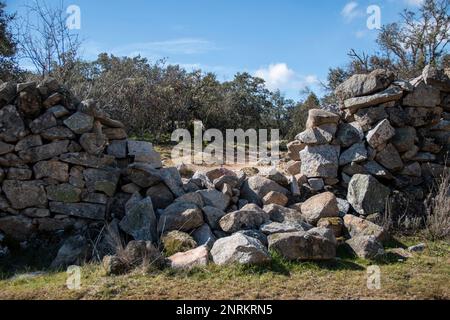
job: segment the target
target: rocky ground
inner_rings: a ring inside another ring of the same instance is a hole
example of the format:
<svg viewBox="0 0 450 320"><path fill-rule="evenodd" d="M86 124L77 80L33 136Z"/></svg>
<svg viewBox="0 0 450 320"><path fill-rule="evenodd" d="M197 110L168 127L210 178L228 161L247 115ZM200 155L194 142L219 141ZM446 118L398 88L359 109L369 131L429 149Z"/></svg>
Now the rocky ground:
<svg viewBox="0 0 450 320"><path fill-rule="evenodd" d="M106 276L102 267L97 264L89 265L82 268L81 290L69 290L66 286L67 274L63 272L56 273L34 274L29 271L13 274L3 273L0 283L0 299L179 299L346 299L449 299L450 263L449 244L442 243L427 243L426 249L420 253L414 253L411 258L400 261L394 256L389 259L377 262L381 269L381 290L371 290L367 289L367 267L375 263L360 259L354 259L340 252L341 259L319 263L290 263L276 257L270 266L264 268L237 266L218 267L213 265L188 271L176 271L169 269L162 271L147 273L139 269L129 274L115 277ZM423 239L413 238L403 238L399 240L406 246L419 243Z"/></svg>

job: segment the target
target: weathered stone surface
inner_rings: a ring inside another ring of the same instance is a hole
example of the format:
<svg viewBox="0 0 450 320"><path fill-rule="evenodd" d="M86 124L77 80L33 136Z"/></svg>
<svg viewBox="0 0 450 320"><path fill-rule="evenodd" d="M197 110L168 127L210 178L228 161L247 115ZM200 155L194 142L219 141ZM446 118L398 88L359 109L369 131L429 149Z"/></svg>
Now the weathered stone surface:
<svg viewBox="0 0 450 320"><path fill-rule="evenodd" d="M134 163L127 167L126 173L129 179L134 183L142 188L146 188L154 186L161 182L161 177L160 172L149 165L141 163Z"/></svg>
<svg viewBox="0 0 450 320"><path fill-rule="evenodd" d="M67 152L67 149L69 144L69 140L61 140L63 141L58 141L48 144L28 149L20 152L19 155L21 159L28 163L33 163L38 162L44 160L48 160L52 158L56 157Z"/></svg>
<svg viewBox="0 0 450 320"><path fill-rule="evenodd" d="M208 248L212 248L212 247L216 240L216 238L213 232L208 224L203 224L200 228L196 229L192 234L192 236L195 241L199 246L203 246L204 245L208 247Z"/></svg>
<svg viewBox="0 0 450 320"><path fill-rule="evenodd" d="M339 127L336 138L342 147L346 148L351 146L356 143L361 143L364 138L364 134L363 130L361 126L358 122L353 122L351 123L344 123L339 125Z"/></svg>
<svg viewBox="0 0 450 320"><path fill-rule="evenodd" d="M263 199L263 204L265 205L276 204L284 207L285 206L286 206L288 202L288 198L283 194L278 192L270 191Z"/></svg>
<svg viewBox="0 0 450 320"><path fill-rule="evenodd" d="M77 112L63 122L70 129L77 134L81 134L89 132L93 127L94 122L94 118L91 116L87 114L81 112Z"/></svg>
<svg viewBox="0 0 450 320"><path fill-rule="evenodd" d="M388 119L381 121L375 128L369 131L366 137L368 143L371 147L376 148L377 148L385 143L395 136L396 131L395 130L391 125Z"/></svg>
<svg viewBox="0 0 450 320"><path fill-rule="evenodd" d="M354 162L356 163L364 161L368 159L368 155L367 150L364 143L362 142L363 143L359 143L355 144L351 147L343 152L342 153L339 160L339 165L342 166Z"/></svg>
<svg viewBox="0 0 450 320"><path fill-rule="evenodd" d="M20 213L28 217L33 218L45 218L50 216L50 212L48 209L40 208L28 208L24 210Z"/></svg>
<svg viewBox="0 0 450 320"><path fill-rule="evenodd" d="M338 173L339 152L339 147L328 145L322 145L320 146L307 146L304 150L300 152L301 161L302 161L301 173L309 178L314 178L318 177L327 178L333 178L337 177Z"/></svg>
<svg viewBox="0 0 450 320"><path fill-rule="evenodd" d="M390 86L394 80L395 76L393 72L380 69L378 69L368 74L358 74L354 75L337 87L335 93L339 99L344 100L349 98L369 95L383 90Z"/></svg>
<svg viewBox="0 0 450 320"><path fill-rule="evenodd" d="M142 162L150 164L156 168L160 168L162 167L160 155L154 151L152 143L141 141L136 141L128 140L128 155L135 158L134 159L135 162Z"/></svg>
<svg viewBox="0 0 450 320"><path fill-rule="evenodd" d="M192 203L196 205L200 208L203 208L205 205L205 203L201 194L197 192L193 192L195 193L188 193L180 197L175 199L175 202L187 202Z"/></svg>
<svg viewBox="0 0 450 320"><path fill-rule="evenodd" d="M127 135L126 131L122 128L105 128L103 131L104 135L106 136L108 140L120 140L127 139Z"/></svg>
<svg viewBox="0 0 450 320"><path fill-rule="evenodd" d="M55 117L54 117L52 113L46 113L32 121L29 126L33 134L39 134L45 130L53 127L57 126L57 121Z"/></svg>
<svg viewBox="0 0 450 320"><path fill-rule="evenodd" d="M401 170L404 166L403 162L397 150L392 144L388 144L383 150L377 153L376 160L378 162L386 168L393 171L397 171Z"/></svg>
<svg viewBox="0 0 450 320"><path fill-rule="evenodd" d="M182 179L177 169L173 167L171 168L163 168L159 170L159 173L162 180L170 190L176 197L179 197L185 194L185 191L184 191Z"/></svg>
<svg viewBox="0 0 450 320"><path fill-rule="evenodd" d="M52 213L65 215L72 216L94 220L105 220L105 215L106 209L104 205L85 203L75 203L71 204L58 202L49 202L49 208Z"/></svg>
<svg viewBox="0 0 450 320"><path fill-rule="evenodd" d="M368 161L368 162L363 165L363 166L366 171L365 173L361 173L363 174L367 173L372 175L376 177L382 178L390 180L394 178L390 172L375 161Z"/></svg>
<svg viewBox="0 0 450 320"><path fill-rule="evenodd" d="M7 237L17 241L24 241L32 235L34 231L34 226L31 219L23 216L9 216L0 218L0 231L4 233Z"/></svg>
<svg viewBox="0 0 450 320"><path fill-rule="evenodd" d="M71 130L66 127L61 126L57 126L45 130L41 132L41 135L44 139L52 141L59 140L74 139L75 135Z"/></svg>
<svg viewBox="0 0 450 320"><path fill-rule="evenodd" d="M386 200L390 194L390 189L378 182L375 178L370 175L360 175L358 174L353 176L349 184L347 199L358 214L365 215L365 216L376 213L383 213L386 205Z"/></svg>
<svg viewBox="0 0 450 320"><path fill-rule="evenodd" d="M338 124L338 123L340 119L339 115L336 114L331 112L320 109L313 109L309 111L308 118L306 126L307 128L311 128L318 127L325 124Z"/></svg>
<svg viewBox="0 0 450 320"><path fill-rule="evenodd" d="M221 229L220 228L219 222L221 218L225 216L226 214L224 211L211 206L207 206L203 208L204 216L205 214L206 221L212 229L217 230Z"/></svg>
<svg viewBox="0 0 450 320"><path fill-rule="evenodd" d="M140 199L138 201L126 204L130 206L126 209L126 215L119 224L120 228L126 233L132 236L135 240L150 241L155 242L158 240L157 235L157 222L155 214L153 208L152 200L148 197L144 199Z"/></svg>
<svg viewBox="0 0 450 320"><path fill-rule="evenodd" d="M57 105L61 103L64 103L65 98L61 93L57 92L52 94L42 103L44 107L49 108L53 106Z"/></svg>
<svg viewBox="0 0 450 320"><path fill-rule="evenodd" d="M419 82L412 93L407 94L403 100L403 106L415 107L428 108L433 108L439 105L441 101L440 94L440 90L431 86L427 85L423 82Z"/></svg>
<svg viewBox="0 0 450 320"><path fill-rule="evenodd" d="M13 151L14 151L15 147L14 145L5 143L1 141L0 142L0 155L4 155Z"/></svg>
<svg viewBox="0 0 450 320"><path fill-rule="evenodd" d="M356 111L361 108L373 106L392 101L396 101L400 100L403 96L403 90L395 86L393 86L379 93L369 96L351 98L344 101L344 108L349 109Z"/></svg>
<svg viewBox="0 0 450 320"><path fill-rule="evenodd" d="M86 185L89 191L93 192L97 191L102 192L111 197L114 195L119 181L120 175L120 171L115 170L111 169L112 170L91 169L87 169L83 171L84 179L86 181Z"/></svg>
<svg viewBox="0 0 450 320"><path fill-rule="evenodd" d="M50 201L62 202L67 203L75 203L80 202L82 190L73 186L69 184L60 184L56 185L51 185L46 188L47 196Z"/></svg>
<svg viewBox="0 0 450 320"><path fill-rule="evenodd" d="M336 196L330 192L326 192L312 197L302 204L301 209L302 215L311 225L316 225L318 221L322 218L331 217L339 217L339 210Z"/></svg>
<svg viewBox="0 0 450 320"><path fill-rule="evenodd" d="M29 180L31 179L33 174L32 170L28 169L28 167L21 167L19 168L9 168L7 174L6 179L11 180Z"/></svg>
<svg viewBox="0 0 450 320"><path fill-rule="evenodd" d="M44 188L41 181L27 181L5 180L2 187L5 194L12 206L12 208L20 210L30 207L45 207L47 204L47 196Z"/></svg>
<svg viewBox="0 0 450 320"><path fill-rule="evenodd" d="M81 196L82 202L92 203L97 204L101 204L105 205L108 204L108 196L102 193L97 193L83 192Z"/></svg>
<svg viewBox="0 0 450 320"><path fill-rule="evenodd" d="M292 141L294 142L290 142L287 146L288 150L288 157L293 160L296 161L300 161L300 151L301 151L307 146L299 141Z"/></svg>
<svg viewBox="0 0 450 320"><path fill-rule="evenodd" d="M265 206L264 206L263 210L269 215L269 219L272 221L282 223L301 223L305 222L305 220L302 216L300 211L295 209L288 208L273 204Z"/></svg>
<svg viewBox="0 0 450 320"><path fill-rule="evenodd" d="M178 253L168 258L171 268L176 269L189 270L194 268L206 266L209 261L209 251L207 246L201 246L197 248L186 252Z"/></svg>
<svg viewBox="0 0 450 320"><path fill-rule="evenodd" d="M444 70L437 69L436 67L429 65L427 65L424 69L422 73L422 76L424 80L425 84L432 86L442 91L446 92L450 92L450 79L448 75L449 74L446 74Z"/></svg>
<svg viewBox="0 0 450 320"><path fill-rule="evenodd" d="M16 89L17 87L15 83L11 82L3 82L5 83L0 83L0 107L2 107L12 102L15 97L17 92Z"/></svg>
<svg viewBox="0 0 450 320"><path fill-rule="evenodd" d="M183 202L176 202L166 208L162 214L159 219L158 228L159 232L165 232L175 230L189 232L203 225L204 223L202 211L195 204Z"/></svg>
<svg viewBox="0 0 450 320"><path fill-rule="evenodd" d="M58 119L66 116L70 114L70 113L64 106L60 105L56 105L48 109L48 112L53 114L54 117Z"/></svg>
<svg viewBox="0 0 450 320"><path fill-rule="evenodd" d="M259 206L263 206L262 200L269 192L273 191L281 193L287 195L289 191L273 181L269 179L259 176L254 176L247 179L243 184L241 191L241 198L249 201L249 203L253 203Z"/></svg>
<svg viewBox="0 0 450 320"><path fill-rule="evenodd" d="M19 93L17 100L17 104L20 112L24 114L25 116L30 117L34 117L40 114L41 108L41 98L38 91L35 86L30 86L23 91Z"/></svg>
<svg viewBox="0 0 450 320"><path fill-rule="evenodd" d="M288 162L285 169L287 173L293 176L300 174L301 170L301 162L299 161L294 161L290 160L292 161Z"/></svg>
<svg viewBox="0 0 450 320"><path fill-rule="evenodd" d="M450 131L450 120L441 120L441 121L430 129L433 131Z"/></svg>
<svg viewBox="0 0 450 320"><path fill-rule="evenodd" d="M168 256L181 252L185 252L193 249L198 246L195 240L188 234L184 232L176 231L170 231L163 235L161 239L164 249L165 254Z"/></svg>
<svg viewBox="0 0 450 320"><path fill-rule="evenodd" d="M93 155L97 155L97 156L103 153L108 143L106 136L101 133L101 129L97 132L93 133L86 133L81 136L79 141L82 148L88 153Z"/></svg>
<svg viewBox="0 0 450 320"><path fill-rule="evenodd" d="M153 205L155 209L164 209L174 202L174 197L172 193L163 182L158 184L148 189L146 194L152 199Z"/></svg>
<svg viewBox="0 0 450 320"><path fill-rule="evenodd" d="M130 267L135 267L147 265L153 267L160 267L164 265L164 260L162 255L158 249L149 241L142 241L130 241L127 245L125 249L124 256Z"/></svg>
<svg viewBox="0 0 450 320"><path fill-rule="evenodd" d="M271 259L267 249L257 240L239 233L232 235L232 236L220 239L216 241L211 251L212 258L215 264L220 265L240 264L247 265L263 265L269 263Z"/></svg>
<svg viewBox="0 0 450 320"><path fill-rule="evenodd" d="M439 123L443 109L439 107L431 108L415 107L413 108L405 108L405 112L407 120L407 124L414 127L421 127L427 125L433 125Z"/></svg>
<svg viewBox="0 0 450 320"><path fill-rule="evenodd" d="M310 128L301 133L297 135L295 139L306 145L319 145L331 143L337 130L337 124L325 124L318 127Z"/></svg>
<svg viewBox="0 0 450 320"><path fill-rule="evenodd" d="M120 275L125 273L128 271L128 267L126 263L121 259L117 256L105 256L102 261L102 266L108 276L115 275Z"/></svg>
<svg viewBox="0 0 450 320"><path fill-rule="evenodd" d="M345 215L344 218L344 223L346 228L348 232L351 237L366 236L374 236L378 241L382 243L388 240L389 236L388 232L381 227L367 220L357 217L353 215Z"/></svg>
<svg viewBox="0 0 450 320"><path fill-rule="evenodd" d="M31 135L24 138L17 143L15 147L15 151L18 152L29 149L35 147L40 146L44 145L43 144L41 137L42 136L36 135Z"/></svg>
<svg viewBox="0 0 450 320"><path fill-rule="evenodd" d="M127 157L127 140L111 140L113 141L109 141L109 144L107 148L107 153L112 156L113 156L118 159L123 159Z"/></svg>
<svg viewBox="0 0 450 320"><path fill-rule="evenodd" d="M60 182L68 182L69 178L69 164L54 160L50 161L42 161L35 164L33 168L36 179L49 178L56 180Z"/></svg>
<svg viewBox="0 0 450 320"><path fill-rule="evenodd" d="M401 172L402 175L405 175L415 177L421 177L422 175L422 169L419 163L418 162L414 162L410 164L405 166L405 167Z"/></svg>
<svg viewBox="0 0 450 320"><path fill-rule="evenodd" d="M213 181L214 187L218 190L222 190L225 184L229 185L232 188L239 188L240 186L240 180L237 176L229 175L224 175L214 180Z"/></svg>
<svg viewBox="0 0 450 320"><path fill-rule="evenodd" d="M230 213L226 215L220 219L219 224L222 230L228 233L234 233L240 230L249 229L259 229L260 226L269 220L269 215L259 207L253 204L249 204L242 208L241 210Z"/></svg>
<svg viewBox="0 0 450 320"><path fill-rule="evenodd" d="M0 111L0 139L8 143L12 143L16 142L26 136L26 131L24 123L17 110L15 106L9 106L3 107Z"/></svg>
<svg viewBox="0 0 450 320"><path fill-rule="evenodd" d="M323 179L321 178L310 178L309 180L308 178L308 183L311 189L314 191L318 192L324 189L325 187L325 183Z"/></svg>
<svg viewBox="0 0 450 320"><path fill-rule="evenodd" d="M301 224L287 223L270 222L265 224L260 227L261 232L267 235L275 234L280 233L287 233L303 231L307 231L308 229L309 228L304 228Z"/></svg>
<svg viewBox="0 0 450 320"><path fill-rule="evenodd" d="M86 262L88 255L88 242L86 238L80 235L78 235L67 239L59 250L56 257L51 264L51 268L63 268L67 267L71 265L80 265Z"/></svg>
<svg viewBox="0 0 450 320"><path fill-rule="evenodd" d="M404 127L402 128L396 128L395 131L395 135L392 140L392 143L395 147L400 153L406 152L411 149L414 145L417 139L417 133L414 127Z"/></svg>
<svg viewBox="0 0 450 320"><path fill-rule="evenodd" d="M323 228L331 230L336 238L338 238L342 237L343 233L344 223L341 217L334 217L332 218L324 218L320 219L316 226L319 228Z"/></svg>
<svg viewBox="0 0 450 320"><path fill-rule="evenodd" d="M285 259L293 261L300 260L327 260L334 259L336 255L336 244L327 237L323 236L311 229L310 231L304 232L304 231L289 233L273 234L268 237L269 245L269 249L277 252L282 255ZM325 233L330 232L326 228L323 232Z"/></svg>
<svg viewBox="0 0 450 320"><path fill-rule="evenodd" d="M383 255L384 253L384 249L381 243L373 236L359 236L351 239L346 242L355 253L359 257L365 259L374 259Z"/></svg>
<svg viewBox="0 0 450 320"><path fill-rule="evenodd" d="M231 199L229 195L223 194L222 192L215 190L202 190L197 192L201 195L206 206L212 206L224 211L227 209L230 204Z"/></svg>
<svg viewBox="0 0 450 320"><path fill-rule="evenodd" d="M381 106L372 107L360 109L355 113L354 117L356 121L361 127L364 132L365 132L371 129L373 125L382 120L388 118L385 107ZM388 108L389 111L392 108Z"/></svg>

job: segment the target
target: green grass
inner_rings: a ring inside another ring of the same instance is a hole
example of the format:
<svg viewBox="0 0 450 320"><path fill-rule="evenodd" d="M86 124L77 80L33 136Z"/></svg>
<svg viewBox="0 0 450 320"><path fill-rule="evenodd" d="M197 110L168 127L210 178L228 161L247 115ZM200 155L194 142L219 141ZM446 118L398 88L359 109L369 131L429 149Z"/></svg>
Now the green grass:
<svg viewBox="0 0 450 320"><path fill-rule="evenodd" d="M138 269L128 275L113 277L106 277L100 265L90 264L82 268L81 290L75 291L66 288L67 273L63 272L55 272L28 278L19 278L4 274L0 281L0 299L153 299L192 299L196 300L211 299L248 299L450 299L450 244L445 242L429 243L425 252L403 262L389 260L373 262L354 258L344 252L339 253L340 258L334 261L317 263L309 262L298 263L285 261L274 253L272 264L264 267L253 267L237 266L221 267L213 265L188 271L178 271L167 269L162 271L146 273ZM381 290L372 291L367 288L367 267L376 263L381 269ZM418 244L418 239L401 239L404 245Z"/></svg>

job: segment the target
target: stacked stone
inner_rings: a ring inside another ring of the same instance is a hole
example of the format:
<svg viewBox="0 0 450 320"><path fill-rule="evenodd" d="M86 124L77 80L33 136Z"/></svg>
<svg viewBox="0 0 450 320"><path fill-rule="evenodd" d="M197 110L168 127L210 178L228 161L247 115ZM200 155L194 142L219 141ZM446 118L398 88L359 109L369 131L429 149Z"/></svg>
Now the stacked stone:
<svg viewBox="0 0 450 320"><path fill-rule="evenodd" d="M333 113L322 110L314 110L310 112L306 131L298 135L295 141L288 145L291 160L287 169L301 185L306 184L317 192L327 186L343 187L348 190L347 199L357 214L365 216L384 212L387 199L393 190L399 190L407 194L412 194L416 200L423 200L433 178L440 176L444 170L449 170L445 163L450 147L450 77L443 71L427 66L421 76L411 81L395 81L394 73L383 70L376 70L369 74L353 76L338 87L335 93L340 100L340 112Z"/></svg>
<svg viewBox="0 0 450 320"><path fill-rule="evenodd" d="M97 107L94 100L79 102L54 79L46 79L40 83L32 82L15 84L10 82L0 84L0 228L1 236L15 241L24 242L36 235L71 230L81 230L95 224L102 223L122 214L111 208L121 195L121 184L127 182L127 176L120 173L129 166L151 166L156 169L161 167L160 155L154 151L150 143L127 140L127 135L123 123L111 119Z"/></svg>

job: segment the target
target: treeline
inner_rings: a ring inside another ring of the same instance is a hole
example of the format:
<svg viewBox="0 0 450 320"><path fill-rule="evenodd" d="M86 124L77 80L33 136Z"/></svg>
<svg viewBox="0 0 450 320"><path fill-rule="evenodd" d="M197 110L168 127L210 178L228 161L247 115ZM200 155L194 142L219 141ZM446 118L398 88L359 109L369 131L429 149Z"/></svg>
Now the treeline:
<svg viewBox="0 0 450 320"><path fill-rule="evenodd" d="M207 128L221 129L279 129L281 137L286 140L292 140L298 132L303 131L309 109L337 103L333 93L335 88L353 74L370 72L380 67L394 71L399 78L409 79L418 76L425 65L430 64L450 67L447 46L450 40L450 0L425 0L419 10L413 12L405 9L399 22L386 25L380 30L377 42L380 51L369 54L350 51L348 65L330 69L327 81L323 86L329 93L320 99L312 92L306 92L305 99L298 101L287 99L278 91L272 92L267 89L263 80L246 73L239 73L230 81L220 82L214 73L205 73L200 70L189 72L177 65L169 65L162 61L151 62L141 57L116 57L106 53L99 55L95 61L85 61L79 57L83 46L77 35L65 27L65 9L62 5L50 6L41 0L32 0L27 6L27 13L20 17L6 13L4 1L0 0L0 79L4 81L23 81L51 76L67 86L80 99L94 98L112 117L124 121L130 135L146 136L156 142L168 141L172 131L178 128L190 128L195 120L201 120ZM30 62L35 67L33 72L21 70L18 66L18 60Z"/></svg>

